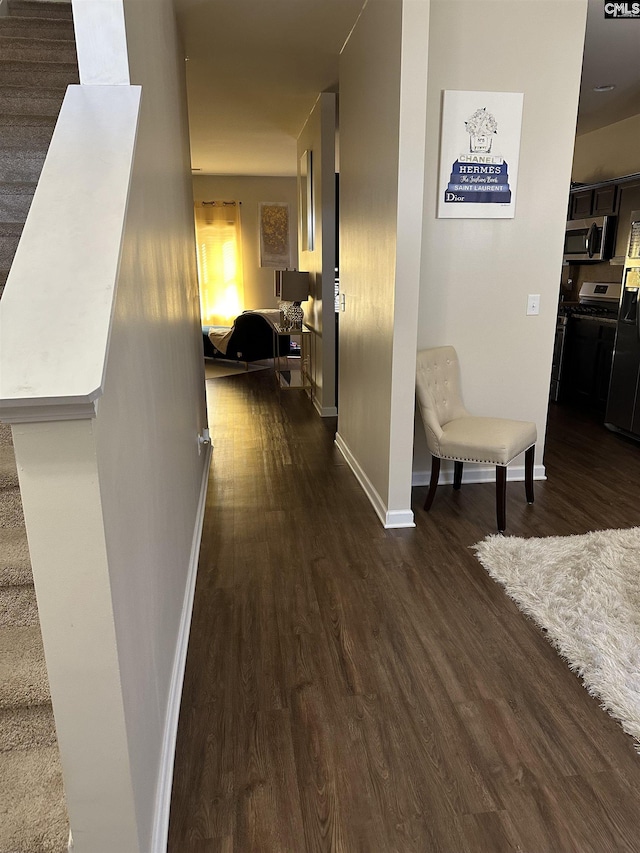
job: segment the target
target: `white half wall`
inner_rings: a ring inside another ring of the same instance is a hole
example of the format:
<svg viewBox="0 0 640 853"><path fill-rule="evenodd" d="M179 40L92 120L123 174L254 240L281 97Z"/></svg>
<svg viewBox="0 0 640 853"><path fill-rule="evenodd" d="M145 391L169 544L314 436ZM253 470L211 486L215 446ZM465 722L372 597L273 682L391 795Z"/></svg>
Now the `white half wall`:
<svg viewBox="0 0 640 853"><path fill-rule="evenodd" d="M140 853L136 813L110 581L109 559L96 462L95 421L90 419L16 424L12 429L40 620L63 772L67 806L76 853L106 853L115 849Z"/></svg>
<svg viewBox="0 0 640 853"><path fill-rule="evenodd" d="M174 745L209 460L199 441L206 419L183 58L178 42L172 0L124 0L125 32L118 26L107 50L93 55L93 84L69 88L0 307L1 346L0 414L12 423L75 853L160 853L165 850ZM131 84L101 85L115 60L126 63ZM87 28L77 27L79 56L87 56ZM86 14L103 7L91 0L76 0ZM9 343L13 339L39 343L14 352Z"/></svg>
<svg viewBox="0 0 640 853"><path fill-rule="evenodd" d="M429 46L425 196L418 349L448 344L455 345L460 359L465 405L474 414L517 418L536 422L538 431L536 465L542 465L552 356L562 262L562 249L570 179L587 4L585 0L455 0L431 0L431 28ZM524 92L524 103L517 201L514 220L436 219L442 90L507 91ZM423 442L416 440L415 472L427 472L431 464ZM540 294L540 315L526 316L527 294Z"/></svg>

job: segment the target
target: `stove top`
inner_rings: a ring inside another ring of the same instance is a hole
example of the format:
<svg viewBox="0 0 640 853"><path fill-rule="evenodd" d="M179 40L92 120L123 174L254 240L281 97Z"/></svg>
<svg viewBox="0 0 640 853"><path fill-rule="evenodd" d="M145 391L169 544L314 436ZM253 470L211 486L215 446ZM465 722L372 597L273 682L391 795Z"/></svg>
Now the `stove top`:
<svg viewBox="0 0 640 853"><path fill-rule="evenodd" d="M568 305L561 303L559 307L559 317L575 317L617 319L619 302L621 291L621 284L617 283L595 282L584 282L580 288L579 299L579 304Z"/></svg>
<svg viewBox="0 0 640 853"><path fill-rule="evenodd" d="M569 306L560 304L559 311L559 315L571 317L576 316L599 317L617 317L618 305L616 303L609 305L588 305L582 304Z"/></svg>

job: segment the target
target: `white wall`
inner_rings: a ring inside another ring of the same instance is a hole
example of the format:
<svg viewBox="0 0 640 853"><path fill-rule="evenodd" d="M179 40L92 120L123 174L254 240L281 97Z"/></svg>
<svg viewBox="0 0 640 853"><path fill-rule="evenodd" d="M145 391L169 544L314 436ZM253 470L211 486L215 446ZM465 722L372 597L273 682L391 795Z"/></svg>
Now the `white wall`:
<svg viewBox="0 0 640 853"><path fill-rule="evenodd" d="M216 200L236 200L241 202L242 251L244 286L244 309L278 308L278 301L274 295L274 269L260 267L259 248L259 202L287 202L290 207L290 226L289 233L293 267L298 268L297 209L297 193L296 178L290 177L194 175L193 180L193 195L196 202Z"/></svg>
<svg viewBox="0 0 640 853"><path fill-rule="evenodd" d="M128 85L130 81L129 65L126 50L122 48L126 43L126 32L123 0L72 0L75 36L80 77L80 83L84 85Z"/></svg>
<svg viewBox="0 0 640 853"><path fill-rule="evenodd" d="M346 307L340 318L339 418L337 443L358 477L385 526L407 526L413 523L410 501L417 311L423 196L426 71L430 8L427 0L372 0L365 8L342 54L340 69L340 277Z"/></svg>
<svg viewBox="0 0 640 853"><path fill-rule="evenodd" d="M573 164L572 181L587 183L610 179L640 172L640 114L576 137Z"/></svg>
<svg viewBox="0 0 640 853"><path fill-rule="evenodd" d="M449 344L456 346L461 364L465 401L471 412L536 421L539 435L536 457L540 477L547 411L550 370L560 281L563 238L572 159L587 0L454 0L432 0L428 93L425 203L418 348ZM436 220L441 92L455 89L524 92L524 110L515 219L506 220ZM418 434L415 467L418 481L425 482L430 461ZM539 316L526 317L527 296L530 292L541 295Z"/></svg>
<svg viewBox="0 0 640 853"><path fill-rule="evenodd" d="M336 415L335 350L336 329L334 305L335 257L335 201L336 95L322 92L297 139L298 177L300 181L300 159L305 151L311 151L312 167L314 224L314 239L313 250L303 250L300 241L300 269L310 272L311 298L305 306L305 323L312 329L311 360L311 374L314 387L314 403L322 416Z"/></svg>

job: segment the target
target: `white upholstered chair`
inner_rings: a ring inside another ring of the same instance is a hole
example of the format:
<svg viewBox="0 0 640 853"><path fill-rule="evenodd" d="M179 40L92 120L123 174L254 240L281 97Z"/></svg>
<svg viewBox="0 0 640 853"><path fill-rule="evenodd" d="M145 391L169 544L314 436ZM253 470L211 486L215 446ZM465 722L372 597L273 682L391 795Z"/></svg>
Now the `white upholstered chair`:
<svg viewBox="0 0 640 853"><path fill-rule="evenodd" d="M527 503L533 503L533 472L535 445L537 434L535 423L498 418L478 417L470 415L464 407L460 389L459 362L454 348L448 346L419 351L417 357L416 391L429 449L432 455L431 481L424 509L429 510L435 496L440 470L440 459L454 460L454 489L460 489L464 462L491 464L496 465L496 501L498 530L502 532L506 527L506 467L519 453L525 452L525 486Z"/></svg>

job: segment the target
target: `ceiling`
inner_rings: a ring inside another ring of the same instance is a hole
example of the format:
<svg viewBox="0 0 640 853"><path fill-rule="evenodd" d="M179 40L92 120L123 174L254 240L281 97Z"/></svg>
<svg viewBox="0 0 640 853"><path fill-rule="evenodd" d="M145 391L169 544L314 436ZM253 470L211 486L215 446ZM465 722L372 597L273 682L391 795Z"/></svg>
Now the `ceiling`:
<svg viewBox="0 0 640 853"><path fill-rule="evenodd" d="M205 173L243 175L294 175L296 171L296 140L320 92L337 90L339 53L360 13L364 0L176 0L178 19L188 62L186 67L192 156L192 167Z"/></svg>
<svg viewBox="0 0 640 853"><path fill-rule="evenodd" d="M195 173L237 175L294 175L296 166L296 139L321 91L338 91L338 55L360 13L365 0L175 0L186 56L192 166ZM602 0L588 0L589 6L577 133L584 133L640 112L640 63L637 58L640 41L640 20L604 20ZM615 82L616 88L610 93L594 93L593 86Z"/></svg>
<svg viewBox="0 0 640 853"><path fill-rule="evenodd" d="M640 113L640 19L605 19L603 0L589 0L577 133L581 134ZM595 85L615 84L616 88L610 92L597 93L592 90Z"/></svg>

